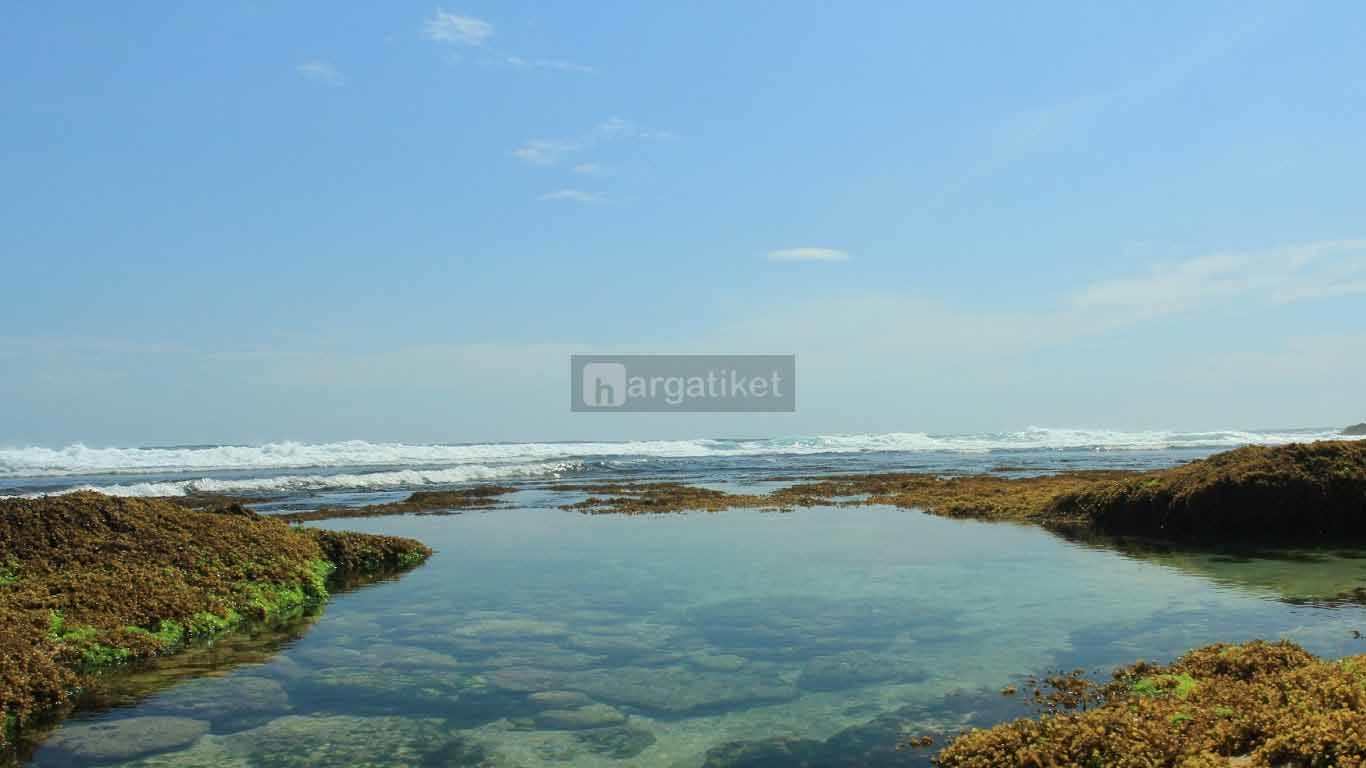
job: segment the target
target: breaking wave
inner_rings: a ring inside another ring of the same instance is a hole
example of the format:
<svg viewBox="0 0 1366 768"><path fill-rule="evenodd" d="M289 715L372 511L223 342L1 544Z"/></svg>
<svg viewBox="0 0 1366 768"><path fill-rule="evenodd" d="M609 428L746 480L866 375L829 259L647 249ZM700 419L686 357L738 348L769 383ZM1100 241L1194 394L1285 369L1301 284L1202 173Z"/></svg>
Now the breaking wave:
<svg viewBox="0 0 1366 768"><path fill-rule="evenodd" d="M834 453L939 451L977 453L1035 449L1153 450L1175 448L1226 448L1249 444L1275 444L1339 437L1333 430L1175 432L1032 428L1016 432L944 435L910 432L830 435L749 440L723 439L549 443L504 443L436 445L350 441L323 443L281 442L252 446L215 446L127 448L94 448L76 444L57 449L40 447L0 448L0 477L42 477L131 473L185 473L197 471L427 467L452 468L475 471L478 467L610 457L675 458Z"/></svg>
<svg viewBox="0 0 1366 768"><path fill-rule="evenodd" d="M57 493L91 490L114 496L182 496L200 493L215 493L244 495L326 490L375 490L456 484L466 482L518 478L555 478L578 469L582 466L579 461L494 467L477 465L431 470L413 469L355 474L306 475L289 475L261 478L231 479L201 478L179 481L142 482L108 485L84 485L63 489Z"/></svg>

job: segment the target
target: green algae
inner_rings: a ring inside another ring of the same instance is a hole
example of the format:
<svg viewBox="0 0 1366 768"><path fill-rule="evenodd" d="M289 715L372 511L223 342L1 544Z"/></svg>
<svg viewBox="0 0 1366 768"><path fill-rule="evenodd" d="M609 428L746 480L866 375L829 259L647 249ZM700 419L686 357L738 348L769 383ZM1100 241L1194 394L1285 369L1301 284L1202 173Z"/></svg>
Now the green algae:
<svg viewBox="0 0 1366 768"><path fill-rule="evenodd" d="M68 625L62 612L54 610L49 612L48 627L49 637L61 652L68 653L78 658L80 667L87 669L97 669L125 663L133 657L133 653L129 649L105 643L99 641L100 631L95 627L87 625Z"/></svg>
<svg viewBox="0 0 1366 768"><path fill-rule="evenodd" d="M399 568L410 568L422 563L427 559L428 555L420 552L410 552L399 555Z"/></svg>
<svg viewBox="0 0 1366 768"><path fill-rule="evenodd" d="M169 620L161 620L151 629L135 626L127 626L123 630L131 634L148 636L155 640L162 650L168 650L176 646L186 639L188 630L183 624Z"/></svg>
<svg viewBox="0 0 1366 768"><path fill-rule="evenodd" d="M1199 684L1197 680L1190 675L1185 673L1165 674L1149 676L1141 678L1135 682L1132 687L1135 694L1146 697L1173 695L1179 699L1185 699L1198 688Z"/></svg>
<svg viewBox="0 0 1366 768"><path fill-rule="evenodd" d="M237 588L247 597L245 608L250 613L250 617L258 620L271 618L325 600L328 596L327 579L337 568L331 563L322 559L313 559L308 564L304 579L300 582L283 584L269 583L241 582Z"/></svg>
<svg viewBox="0 0 1366 768"><path fill-rule="evenodd" d="M17 561L12 558L8 558L0 564L0 587L14 584L18 582L20 567Z"/></svg>

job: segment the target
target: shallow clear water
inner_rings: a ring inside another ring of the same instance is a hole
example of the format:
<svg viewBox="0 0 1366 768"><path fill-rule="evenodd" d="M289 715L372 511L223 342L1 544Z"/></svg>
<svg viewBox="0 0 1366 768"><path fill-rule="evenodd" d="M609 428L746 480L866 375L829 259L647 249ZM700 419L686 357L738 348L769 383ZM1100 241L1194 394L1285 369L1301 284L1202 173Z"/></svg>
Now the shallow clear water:
<svg viewBox="0 0 1366 768"><path fill-rule="evenodd" d="M930 752L893 750L898 732L938 733L1027 711L997 690L1049 669L1101 669L1140 658L1166 659L1201 643L1284 636L1331 657L1366 652L1353 630L1366 630L1366 612L1355 604L1304 602L1363 584L1366 564L1355 551L1251 558L1072 543L1035 528L948 520L891 508L810 508L791 513L732 512L645 517L585 516L557 510L552 493L523 492L517 508L449 516L345 520L347 528L416 537L431 544L439 554L403 578L337 596L320 616L252 647L252 657L213 676L163 687L119 708L71 719L31 758L34 765L110 764L151 766L480 765L670 766L823 764L925 765ZM137 739L138 720L153 730L180 730L176 745ZM138 748L162 751L126 760Z"/></svg>

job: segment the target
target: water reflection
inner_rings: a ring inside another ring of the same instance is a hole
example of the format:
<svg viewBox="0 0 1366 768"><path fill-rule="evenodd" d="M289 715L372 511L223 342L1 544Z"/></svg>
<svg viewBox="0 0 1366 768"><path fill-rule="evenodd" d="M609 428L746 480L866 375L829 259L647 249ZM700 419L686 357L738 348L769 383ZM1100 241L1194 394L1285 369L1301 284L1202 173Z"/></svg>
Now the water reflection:
<svg viewBox="0 0 1366 768"><path fill-rule="evenodd" d="M1366 545L1255 547L1244 546L1202 547L1176 545L1140 538L1073 534L1068 538L1087 546L1115 551L1127 557L1177 569L1247 593L1269 596L1295 604L1325 607L1366 604Z"/></svg>

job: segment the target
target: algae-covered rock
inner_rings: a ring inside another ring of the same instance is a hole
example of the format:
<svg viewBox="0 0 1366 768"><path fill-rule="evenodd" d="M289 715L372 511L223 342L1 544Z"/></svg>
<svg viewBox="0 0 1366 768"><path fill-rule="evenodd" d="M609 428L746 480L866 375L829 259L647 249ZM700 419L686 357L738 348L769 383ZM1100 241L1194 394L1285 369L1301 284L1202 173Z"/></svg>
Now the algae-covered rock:
<svg viewBox="0 0 1366 768"><path fill-rule="evenodd" d="M131 759L150 754L178 749L190 745L208 732L210 724L206 721L182 717L149 716L102 722L75 723L62 727L43 746L43 750L52 750L79 761L97 763Z"/></svg>
<svg viewBox="0 0 1366 768"><path fill-rule="evenodd" d="M1085 711L1036 719L1018 719L960 734L936 758L942 768L997 768L1012 755L1027 755L1037 765L1265 766L1357 766L1366 754L1366 655L1321 661L1292 643L1255 641L1241 645L1218 644L1193 650L1165 667L1142 662L1115 671L1113 682L1090 694L1093 701ZM1247 760L1227 760L1231 754Z"/></svg>
<svg viewBox="0 0 1366 768"><path fill-rule="evenodd" d="M591 704L571 709L552 709L541 712L535 718L536 725L541 728L555 730L584 730L619 725L626 722L626 716L618 710L605 704Z"/></svg>
<svg viewBox="0 0 1366 768"><path fill-rule="evenodd" d="M0 718L21 722L71 703L71 692L88 687L86 676L96 669L184 651L194 640L263 622L290 620L328 597L328 577L345 573L355 576L414 565L431 553L420 542L390 537L295 529L234 504L204 512L159 499L117 498L85 491L46 497L0 499L0 640L5 660L0 678ZM0 728L0 747L6 747L11 728Z"/></svg>
<svg viewBox="0 0 1366 768"><path fill-rule="evenodd" d="M1248 446L1169 469L1142 473L1057 496L1049 505L1048 517L1064 520L1083 520L1096 530L1111 534L1142 535L1170 541L1312 541L1337 542L1366 535L1366 440L1341 440L1276 446Z"/></svg>
<svg viewBox="0 0 1366 768"><path fill-rule="evenodd" d="M581 690L600 700L671 714L718 710L755 704L790 700L799 695L796 687L781 678L746 670L730 673L715 673L682 666L664 667L630 667L592 670L568 676L566 687Z"/></svg>

